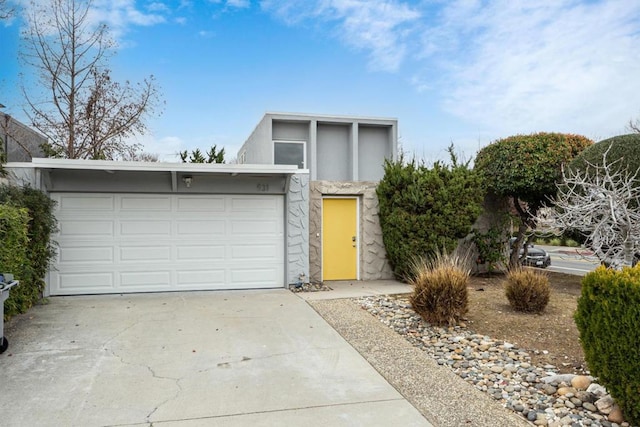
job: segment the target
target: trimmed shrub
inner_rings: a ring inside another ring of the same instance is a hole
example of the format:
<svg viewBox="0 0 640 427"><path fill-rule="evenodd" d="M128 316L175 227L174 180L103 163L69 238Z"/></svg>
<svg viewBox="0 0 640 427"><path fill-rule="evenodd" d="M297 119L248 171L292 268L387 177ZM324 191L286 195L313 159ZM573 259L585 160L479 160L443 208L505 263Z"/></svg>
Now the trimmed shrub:
<svg viewBox="0 0 640 427"><path fill-rule="evenodd" d="M410 297L410 302L415 312L419 314L425 321L435 325L455 325L468 311L468 284L470 271L468 267L469 262L466 258L455 255L448 255L438 253L434 259L428 260L422 258L413 260L413 274L409 282L413 287L413 291Z"/></svg>
<svg viewBox="0 0 640 427"><path fill-rule="evenodd" d="M585 276L582 281L582 291L574 318L580 334L580 339L591 374L597 377L599 383L605 387L621 408L627 421L634 425L640 425L640 357L638 357L638 348L640 341L640 264L632 268L625 268L621 271L600 267Z"/></svg>
<svg viewBox="0 0 640 427"><path fill-rule="evenodd" d="M589 147L572 160L569 166L572 169L589 173L588 163L599 166L603 165L603 155L607 152L607 162L612 172L613 173L622 169L626 169L632 174L636 172L640 167L640 134L629 134L617 136L603 140ZM640 180L640 176L636 176L636 180ZM613 165L612 163L620 160Z"/></svg>
<svg viewBox="0 0 640 427"><path fill-rule="evenodd" d="M459 164L450 147L452 165L447 165L437 162L430 168L413 160L405 163L403 157L396 162L386 161L384 167L385 173L376 190L379 202L379 217L387 256L397 279L408 280L412 274L412 259L417 258L429 257L441 249L451 251L457 247L458 240L468 235L474 222L481 212L483 193L479 176L465 164Z"/></svg>
<svg viewBox="0 0 640 427"><path fill-rule="evenodd" d="M28 187L21 187L4 185L0 187L0 203L6 204L25 209L30 219L27 230L28 242L28 249L26 253L27 260L24 270L20 273L2 265L5 272L13 273L20 281L20 285L12 290L10 296L5 305L5 315L9 316L26 311L41 298L44 287L44 278L48 270L51 261L55 255L55 242L51 241L51 236L57 229L57 223L53 213L55 203L44 192Z"/></svg>
<svg viewBox="0 0 640 427"><path fill-rule="evenodd" d="M0 246L0 272L14 274L15 279L22 281L24 280L29 281L32 275L32 271L29 264L27 256L27 250L29 242L28 233L28 229L29 217L26 209L15 207L10 205L0 204ZM20 292L16 292L22 285L12 289L9 299L5 303L4 313L6 319L18 311L23 299Z"/></svg>
<svg viewBox="0 0 640 427"><path fill-rule="evenodd" d="M517 311L532 313L541 313L546 307L550 298L550 286L548 276L538 270L528 268L520 268L509 271L506 277L505 292L507 298L512 308Z"/></svg>

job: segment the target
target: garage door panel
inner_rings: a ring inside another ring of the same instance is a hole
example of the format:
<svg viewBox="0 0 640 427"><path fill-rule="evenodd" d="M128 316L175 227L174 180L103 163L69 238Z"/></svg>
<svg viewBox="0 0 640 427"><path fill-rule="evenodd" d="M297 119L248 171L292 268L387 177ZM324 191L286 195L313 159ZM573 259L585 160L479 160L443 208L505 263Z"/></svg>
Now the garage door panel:
<svg viewBox="0 0 640 427"><path fill-rule="evenodd" d="M58 222L59 234L68 237L102 237L106 236L111 237L114 233L114 225L112 221L102 220L92 220L80 219L78 220L63 220Z"/></svg>
<svg viewBox="0 0 640 427"><path fill-rule="evenodd" d="M222 245L212 245L208 246L196 245L179 245L177 248L177 261L186 261L193 260L213 262L222 262L225 260L226 246Z"/></svg>
<svg viewBox="0 0 640 427"><path fill-rule="evenodd" d="M123 211L160 211L171 212L171 200L169 196L150 197L132 196L126 196L121 198L120 209Z"/></svg>
<svg viewBox="0 0 640 427"><path fill-rule="evenodd" d="M153 261L158 262L171 262L171 246L152 246L146 245L144 246L133 246L121 247L119 260L124 263L131 262L149 262Z"/></svg>
<svg viewBox="0 0 640 427"><path fill-rule="evenodd" d="M178 212L209 212L207 213L225 212L226 200L222 197L193 197L179 196L177 199L177 208Z"/></svg>
<svg viewBox="0 0 640 427"><path fill-rule="evenodd" d="M171 236L171 221L167 220L165 221L143 220L122 220L120 223L120 235L124 237L131 236L141 236L141 235L154 237L163 236Z"/></svg>
<svg viewBox="0 0 640 427"><path fill-rule="evenodd" d="M114 262L114 250L113 246L63 246L58 251L59 263L73 263L110 264Z"/></svg>
<svg viewBox="0 0 640 427"><path fill-rule="evenodd" d="M231 245L231 256L232 260L256 260L254 261L263 260L268 260L277 261L277 257L278 251L282 249L278 245L272 244L245 244L241 245Z"/></svg>
<svg viewBox="0 0 640 427"><path fill-rule="evenodd" d="M240 219L231 221L231 233L238 235L272 235L279 234L279 229L282 228L278 221L272 220L259 220Z"/></svg>
<svg viewBox="0 0 640 427"><path fill-rule="evenodd" d="M272 283L277 280L278 270L279 270L277 266L270 268L253 269L249 270L240 266L230 269L231 278L230 278L233 283L241 284L247 287L260 287Z"/></svg>
<svg viewBox="0 0 640 427"><path fill-rule="evenodd" d="M72 194L54 193L51 197L58 201L56 216L61 229L55 239L60 245L57 263L50 275L50 291L52 295L188 290L284 287L284 197L277 195L143 195L119 194Z"/></svg>
<svg viewBox="0 0 640 427"><path fill-rule="evenodd" d="M270 198L265 198L258 200L254 198L245 197L239 196L241 197L233 197L231 200L231 212L247 212L266 211L270 211L274 212L278 210L277 202L278 201Z"/></svg>
<svg viewBox="0 0 640 427"><path fill-rule="evenodd" d="M62 273L56 272L51 274L52 286L52 294L54 289L58 290L57 294L96 293L110 293L115 289L114 282L114 273L98 273L93 270L91 271L76 273ZM90 289L86 286L90 283Z"/></svg>
<svg viewBox="0 0 640 427"><path fill-rule="evenodd" d="M78 212L78 211L101 212L111 212L114 208L114 197L110 195L93 195L85 197L84 195L63 195L65 196L57 199L58 205L60 209L66 211L66 210Z"/></svg>
<svg viewBox="0 0 640 427"><path fill-rule="evenodd" d="M189 235L214 236L224 235L226 231L226 224L224 220L186 220L182 221L177 221L177 231L179 235Z"/></svg>
<svg viewBox="0 0 640 427"><path fill-rule="evenodd" d="M124 272L120 274L120 286L123 288L136 288L135 291L156 290L170 290L171 286L171 271L145 271L143 272Z"/></svg>
<svg viewBox="0 0 640 427"><path fill-rule="evenodd" d="M205 289L214 286L219 287L225 284L226 275L224 269L210 269L208 270L201 270L179 271L177 273L177 286L181 288L198 289Z"/></svg>

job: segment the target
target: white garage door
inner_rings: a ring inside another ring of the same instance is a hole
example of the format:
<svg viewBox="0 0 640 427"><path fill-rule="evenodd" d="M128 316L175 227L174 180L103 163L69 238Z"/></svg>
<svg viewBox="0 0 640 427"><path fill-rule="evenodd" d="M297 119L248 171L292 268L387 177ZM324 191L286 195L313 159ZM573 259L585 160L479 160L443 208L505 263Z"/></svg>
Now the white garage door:
<svg viewBox="0 0 640 427"><path fill-rule="evenodd" d="M59 222L59 232L55 239L59 245L57 262L50 275L50 294L55 295L88 294L190 290L263 288L284 286L284 236L283 195L149 195L143 194L53 193L52 198L58 202L56 216Z"/></svg>

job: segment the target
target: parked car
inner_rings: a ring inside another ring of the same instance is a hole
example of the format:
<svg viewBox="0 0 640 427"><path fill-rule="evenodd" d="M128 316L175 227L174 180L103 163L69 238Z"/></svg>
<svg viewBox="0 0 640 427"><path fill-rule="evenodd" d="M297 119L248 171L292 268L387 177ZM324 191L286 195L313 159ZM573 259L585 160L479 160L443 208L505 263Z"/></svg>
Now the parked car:
<svg viewBox="0 0 640 427"><path fill-rule="evenodd" d="M549 254L545 250L541 248L535 247L532 245L528 247L526 259L522 260L522 253L524 252L521 248L521 261L523 265L545 268L551 265L551 259Z"/></svg>
<svg viewBox="0 0 640 427"><path fill-rule="evenodd" d="M520 260L522 265L536 267L545 268L551 265L551 258L549 254L542 248L536 247L532 244L529 244L527 250L527 254L525 259L523 259L524 249L520 248ZM515 242L515 238L512 237L510 240L510 246L512 250Z"/></svg>

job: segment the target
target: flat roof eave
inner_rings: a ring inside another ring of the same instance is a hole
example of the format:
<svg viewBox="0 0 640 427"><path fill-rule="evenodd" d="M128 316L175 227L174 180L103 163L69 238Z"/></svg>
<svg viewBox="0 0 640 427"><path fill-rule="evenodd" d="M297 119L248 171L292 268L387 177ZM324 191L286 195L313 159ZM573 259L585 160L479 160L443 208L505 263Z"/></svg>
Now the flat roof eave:
<svg viewBox="0 0 640 427"><path fill-rule="evenodd" d="M47 170L92 170L115 171L150 172L172 172L209 174L230 174L234 175L253 174L292 175L298 173L308 173L307 169L300 169L295 165L242 164L226 164L176 163L123 161L66 159L34 158L30 163L6 163L5 167L46 169Z"/></svg>

